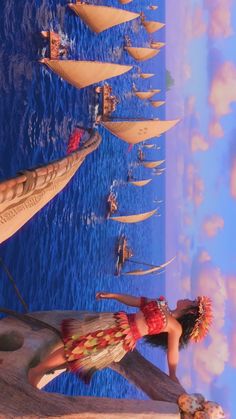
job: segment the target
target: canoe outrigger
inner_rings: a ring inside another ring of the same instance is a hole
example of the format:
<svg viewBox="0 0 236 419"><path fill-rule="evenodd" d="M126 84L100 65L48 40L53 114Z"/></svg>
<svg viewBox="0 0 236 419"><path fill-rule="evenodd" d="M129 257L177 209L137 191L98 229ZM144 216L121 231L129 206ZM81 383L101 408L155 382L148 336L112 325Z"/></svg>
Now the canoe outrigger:
<svg viewBox="0 0 236 419"><path fill-rule="evenodd" d="M98 118L104 120L108 120L110 116L116 109L117 104L119 103L119 99L113 94L112 93L112 87L107 83L106 83L102 86L98 86L95 88L95 92L102 95L102 112L101 116L98 116Z"/></svg>
<svg viewBox="0 0 236 419"><path fill-rule="evenodd" d="M117 253L118 257L117 258L115 274L117 276L119 276L123 267L125 262L130 259L133 255L133 252L131 248L129 248L127 239L125 235L123 233L119 238L118 242Z"/></svg>
<svg viewBox="0 0 236 419"><path fill-rule="evenodd" d="M110 192L109 196L108 194L107 203L108 209L107 218L109 218L112 214L116 212L118 208L118 203L116 195L112 192Z"/></svg>
<svg viewBox="0 0 236 419"><path fill-rule="evenodd" d="M46 39L49 39L49 55L50 59L58 59L61 57L66 55L68 53L67 52L66 48L62 45L62 41L60 36L59 34L49 30L50 31L41 31L41 36Z"/></svg>

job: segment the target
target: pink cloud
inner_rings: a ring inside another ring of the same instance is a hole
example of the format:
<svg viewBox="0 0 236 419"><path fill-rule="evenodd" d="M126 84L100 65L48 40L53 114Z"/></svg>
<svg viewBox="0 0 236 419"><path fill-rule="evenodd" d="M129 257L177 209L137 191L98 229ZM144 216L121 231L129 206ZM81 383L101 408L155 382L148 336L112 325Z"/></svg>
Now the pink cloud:
<svg viewBox="0 0 236 419"><path fill-rule="evenodd" d="M206 151L209 147L209 146L204 137L199 133L194 133L191 138L191 148L192 152L201 151Z"/></svg>
<svg viewBox="0 0 236 419"><path fill-rule="evenodd" d="M231 168L230 177L230 191L231 195L235 200L236 198L236 158L234 158L233 163Z"/></svg>
<svg viewBox="0 0 236 419"><path fill-rule="evenodd" d="M213 78L208 99L209 102L213 108L216 116L220 117L229 114L231 111L231 104L236 101L236 68L234 64L230 62L225 62L221 66L216 73L214 78Z"/></svg>
<svg viewBox="0 0 236 419"><path fill-rule="evenodd" d="M212 215L214 216L207 217L204 222L202 226L203 231L205 235L211 238L217 235L218 231L224 227L224 219L221 217L217 215Z"/></svg>
<svg viewBox="0 0 236 419"><path fill-rule="evenodd" d="M196 6L192 18L192 36L193 38L200 37L206 33L207 27L204 17L203 10L201 6Z"/></svg>
<svg viewBox="0 0 236 419"><path fill-rule="evenodd" d="M222 127L219 121L215 120L211 122L210 121L209 128L209 135L215 138L222 138L224 136L224 132Z"/></svg>
<svg viewBox="0 0 236 419"><path fill-rule="evenodd" d="M208 262L211 261L211 257L208 253L208 252L204 250L202 251L201 252L198 257L199 262L202 263Z"/></svg>
<svg viewBox="0 0 236 419"><path fill-rule="evenodd" d="M216 0L214 0L214 1L215 6L210 16L209 23L209 35L214 38L225 38L231 36L233 33L233 31L231 23L231 9L230 11L231 1L229 0L224 0L218 1L218 5Z"/></svg>
<svg viewBox="0 0 236 419"><path fill-rule="evenodd" d="M187 167L187 180L186 184L187 192L188 199L193 201L196 207L200 206L203 201L204 197L204 188L205 190L203 179L198 176L196 168L191 164Z"/></svg>

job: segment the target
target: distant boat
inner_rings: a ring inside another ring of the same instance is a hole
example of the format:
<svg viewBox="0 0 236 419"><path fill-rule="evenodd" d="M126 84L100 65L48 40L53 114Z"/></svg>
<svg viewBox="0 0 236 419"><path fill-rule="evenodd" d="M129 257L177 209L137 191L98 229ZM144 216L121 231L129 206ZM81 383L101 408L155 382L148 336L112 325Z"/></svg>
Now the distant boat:
<svg viewBox="0 0 236 419"><path fill-rule="evenodd" d="M155 94L160 92L162 90L156 89L152 89L152 90L144 92L138 91L137 91L133 94L136 94L134 95L141 99L144 100L152 98Z"/></svg>
<svg viewBox="0 0 236 419"><path fill-rule="evenodd" d="M144 79L150 78L156 75L153 73L140 73L140 77Z"/></svg>
<svg viewBox="0 0 236 419"><path fill-rule="evenodd" d="M118 243L117 254L118 258L117 258L115 274L117 276L119 276L124 265L126 261L127 261L133 256L133 252L131 248L128 246L128 242L127 238L123 233L119 238Z"/></svg>
<svg viewBox="0 0 236 419"><path fill-rule="evenodd" d="M121 216L110 217L110 221L111 220L124 223L137 223L145 220L149 218L157 212L157 209L144 213L138 214L133 215Z"/></svg>
<svg viewBox="0 0 236 419"><path fill-rule="evenodd" d="M166 103L165 102L165 101L150 101L151 105L156 108L161 106Z"/></svg>
<svg viewBox="0 0 236 419"><path fill-rule="evenodd" d="M110 63L91 61L60 60L55 60L47 58L44 58L39 61L48 66L52 70L69 83L77 88L83 88L110 78L112 78L123 74L132 69L132 66L122 65Z"/></svg>
<svg viewBox="0 0 236 419"><path fill-rule="evenodd" d="M157 137L166 132L177 124L179 120L154 120L144 120L110 121L101 121L101 124L113 134L122 140L130 144L136 144L149 139Z"/></svg>
<svg viewBox="0 0 236 419"><path fill-rule="evenodd" d="M161 50L151 48L137 47L125 46L124 49L137 61L145 61L157 55L160 51Z"/></svg>
<svg viewBox="0 0 236 419"><path fill-rule="evenodd" d="M133 1L134 0L119 0L120 3L124 5L129 3Z"/></svg>
<svg viewBox="0 0 236 419"><path fill-rule="evenodd" d="M154 168L160 166L163 162L164 164L165 160L160 160L156 161L144 161L140 164L146 168Z"/></svg>
<svg viewBox="0 0 236 419"><path fill-rule="evenodd" d="M142 24L145 28L148 33L153 33L159 30L165 26L165 24L157 21L148 21L144 19L142 20Z"/></svg>
<svg viewBox="0 0 236 419"><path fill-rule="evenodd" d="M151 179L147 179L145 180L138 180L140 181L136 180L137 181L133 180L131 180L128 182L135 186L140 187L144 186L151 182L153 180Z"/></svg>
<svg viewBox="0 0 236 419"><path fill-rule="evenodd" d="M115 8L113 7L88 4L78 1L75 3L69 3L68 6L88 25L90 29L96 33L100 33L105 30L125 22L127 22L140 17L140 13L135 13L121 9Z"/></svg>
<svg viewBox="0 0 236 419"><path fill-rule="evenodd" d="M155 147L155 144L143 144L143 147L150 149Z"/></svg>
<svg viewBox="0 0 236 419"><path fill-rule="evenodd" d="M163 42L152 41L150 44L150 47L153 48L159 49L165 46L165 43Z"/></svg>
<svg viewBox="0 0 236 419"><path fill-rule="evenodd" d="M145 270L143 269L137 269L132 271L124 272L123 271L123 275L131 275L138 276L150 274L154 273L164 268L170 264L175 258L175 256L168 261L160 265L152 265L140 262L131 261L134 263L138 263L150 266L150 268Z"/></svg>
<svg viewBox="0 0 236 419"><path fill-rule="evenodd" d="M158 9L158 6L156 5L150 5L147 7L151 10L155 10Z"/></svg>

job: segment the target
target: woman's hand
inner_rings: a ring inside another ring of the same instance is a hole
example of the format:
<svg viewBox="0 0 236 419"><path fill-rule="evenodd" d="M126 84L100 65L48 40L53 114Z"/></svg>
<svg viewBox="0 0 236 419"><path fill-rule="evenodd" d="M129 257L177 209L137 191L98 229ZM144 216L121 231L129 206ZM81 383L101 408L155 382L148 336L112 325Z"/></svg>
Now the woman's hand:
<svg viewBox="0 0 236 419"><path fill-rule="evenodd" d="M97 300L104 299L109 299L113 298L113 294L105 292L97 292L96 294L96 298Z"/></svg>

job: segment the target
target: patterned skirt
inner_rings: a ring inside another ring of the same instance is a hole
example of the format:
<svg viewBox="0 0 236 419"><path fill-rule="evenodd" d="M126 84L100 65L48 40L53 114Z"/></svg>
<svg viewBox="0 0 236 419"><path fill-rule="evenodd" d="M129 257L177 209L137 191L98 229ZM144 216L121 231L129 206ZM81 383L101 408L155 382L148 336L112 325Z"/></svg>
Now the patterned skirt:
<svg viewBox="0 0 236 419"><path fill-rule="evenodd" d="M133 319L132 315L128 315L124 312L116 313L82 313L80 319L67 319L62 321L62 337L64 342L65 354L67 361L69 370L77 374L84 382L88 383L95 372L108 366L113 362L118 362L124 357L126 353L134 349L136 342L136 338L132 330L132 325L134 322L129 320Z"/></svg>

